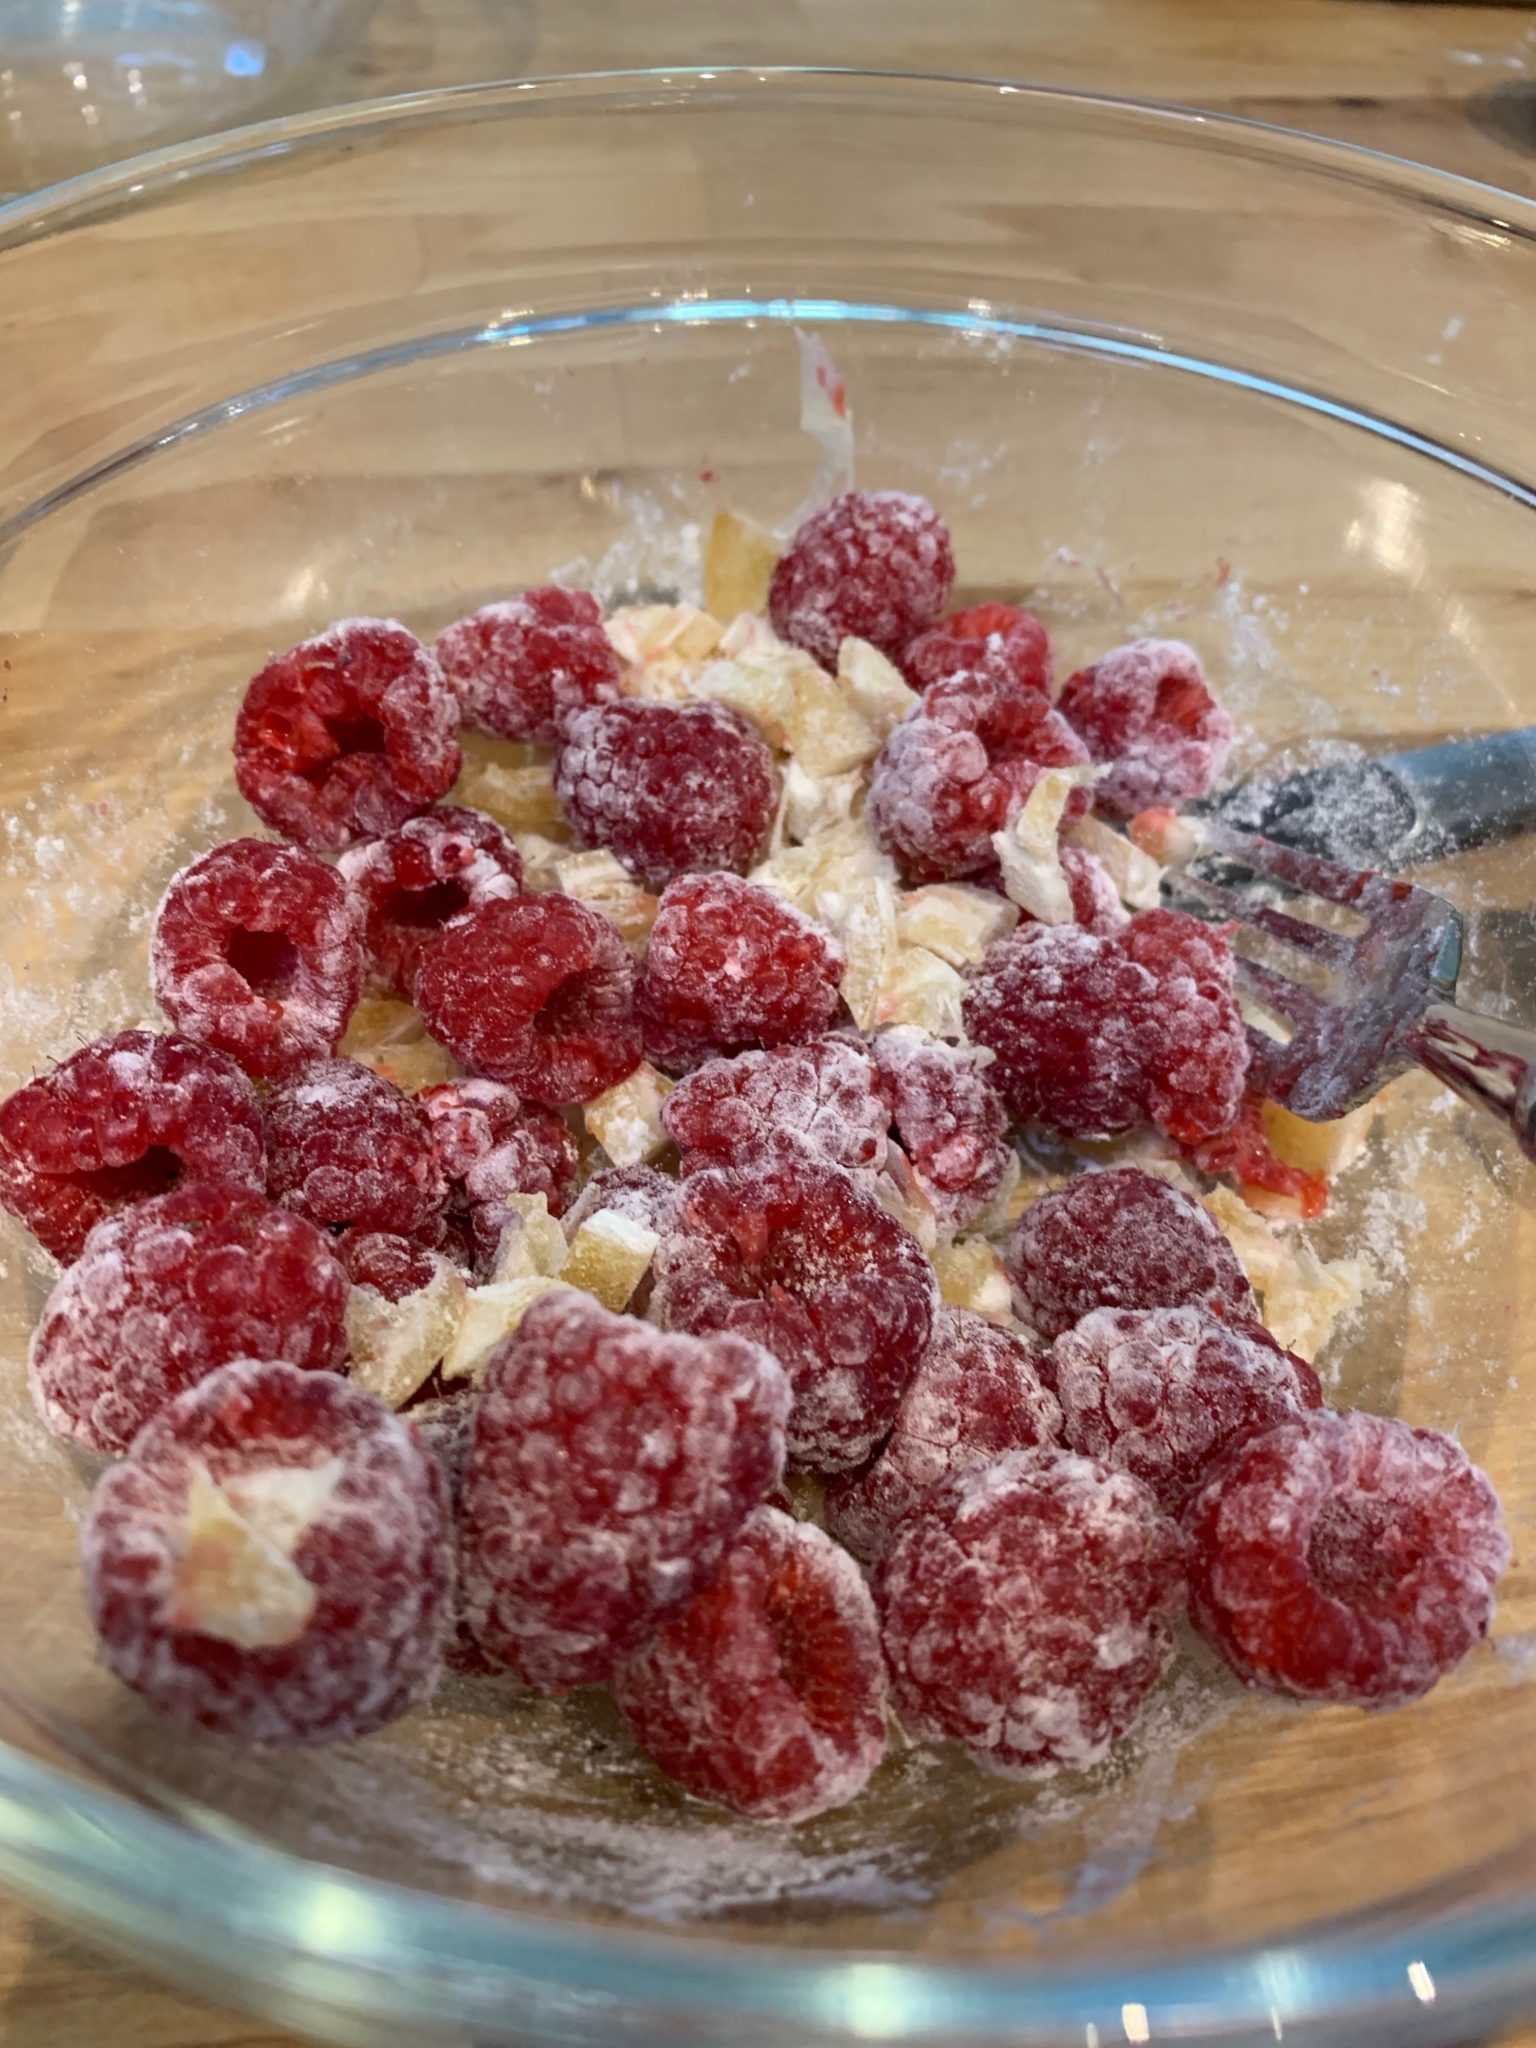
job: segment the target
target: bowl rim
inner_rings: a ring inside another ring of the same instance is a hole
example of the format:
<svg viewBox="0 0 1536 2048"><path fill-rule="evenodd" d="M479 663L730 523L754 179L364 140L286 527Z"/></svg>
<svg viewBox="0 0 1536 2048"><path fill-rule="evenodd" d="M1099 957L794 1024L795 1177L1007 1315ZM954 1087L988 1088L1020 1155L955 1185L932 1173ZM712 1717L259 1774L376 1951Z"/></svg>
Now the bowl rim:
<svg viewBox="0 0 1536 2048"><path fill-rule="evenodd" d="M205 1829L64 1773L25 1748L0 1741L0 1885L110 1942L194 1974L235 1937L230 1987L295 1979L295 1964L349 1974L343 1986L318 1976L323 2010L431 2020L453 2013L456 1992L489 2017L537 1997L647 2006L695 2022L710 2016L860 2039L1087 2042L1261 2033L1275 2039L1435 2015L1461 2028L1536 2005L1536 1890L1525 1850L1489 1859L1421 1892L1251 1943L1067 1962L931 1961L853 1947L796 1953L789 1943L690 1938L663 1923L587 1921L449 1899L303 1858L228 1829ZM623 70L478 83L374 99L288 116L147 153L0 204L0 252L146 207L172 189L290 154L436 121L507 116L557 103L593 113L638 101L662 111L751 90L876 102L906 94L930 103L1053 105L1159 138L1174 134L1286 171L1318 174L1438 209L1520 240L1536 241L1536 200L1380 151L1194 106L983 77L820 66L724 65Z"/></svg>

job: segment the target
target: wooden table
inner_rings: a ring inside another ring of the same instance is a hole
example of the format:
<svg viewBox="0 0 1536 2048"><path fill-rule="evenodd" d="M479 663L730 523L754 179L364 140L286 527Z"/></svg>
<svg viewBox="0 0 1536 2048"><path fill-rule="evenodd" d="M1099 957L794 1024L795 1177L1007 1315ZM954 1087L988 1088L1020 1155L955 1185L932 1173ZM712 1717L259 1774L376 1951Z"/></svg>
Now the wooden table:
<svg viewBox="0 0 1536 2048"><path fill-rule="evenodd" d="M718 0L668 0L667 8L614 9L604 0L568 0L542 9L531 0L384 0L367 37L325 89L350 98L492 76L650 64L669 57L691 63L782 60L1019 77L1186 102L1335 136L1528 193L1536 192L1536 14L1518 7L1391 4L1372 0L1033 0L1027 8L994 0L877 0L785 0L777 9L727 8ZM161 1988L16 1908L0 1906L0 2042L14 2048L282 2048L285 2038ZM1535 2030L1498 2048L1536 2048Z"/></svg>

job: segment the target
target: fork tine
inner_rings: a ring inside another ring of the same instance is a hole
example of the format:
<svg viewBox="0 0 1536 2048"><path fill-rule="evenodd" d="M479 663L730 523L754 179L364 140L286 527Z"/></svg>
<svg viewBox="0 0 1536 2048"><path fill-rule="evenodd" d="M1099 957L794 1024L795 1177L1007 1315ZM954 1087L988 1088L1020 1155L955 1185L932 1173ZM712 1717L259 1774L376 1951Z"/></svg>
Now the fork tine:
<svg viewBox="0 0 1536 2048"><path fill-rule="evenodd" d="M1358 871L1258 836L1237 831L1215 820L1200 819L1201 850L1223 854L1258 873L1266 875L1290 887L1347 906L1371 906L1374 898L1393 896L1408 885L1393 884L1377 873Z"/></svg>
<svg viewBox="0 0 1536 2048"><path fill-rule="evenodd" d="M1235 978L1240 989L1299 1029L1316 1028L1324 1015L1332 1006L1324 999L1277 971L1240 954L1234 956Z"/></svg>
<svg viewBox="0 0 1536 2048"><path fill-rule="evenodd" d="M1356 942L1353 938L1326 929L1266 905L1251 903L1243 892L1232 890L1188 868L1179 875L1180 892L1198 897L1204 904L1241 924L1245 924L1290 947L1340 967L1351 963Z"/></svg>

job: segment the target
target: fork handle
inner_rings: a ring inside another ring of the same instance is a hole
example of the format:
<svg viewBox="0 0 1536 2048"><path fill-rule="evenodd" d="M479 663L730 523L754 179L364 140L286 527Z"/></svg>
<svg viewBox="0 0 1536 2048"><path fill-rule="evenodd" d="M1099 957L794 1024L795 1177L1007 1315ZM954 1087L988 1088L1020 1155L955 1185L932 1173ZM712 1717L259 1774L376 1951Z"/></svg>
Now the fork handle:
<svg viewBox="0 0 1536 2048"><path fill-rule="evenodd" d="M1536 1161L1536 1031L1465 1010L1452 1003L1433 1003L1426 1011L1410 1047L1421 1065L1464 1098L1493 1112L1513 1133L1526 1156Z"/></svg>

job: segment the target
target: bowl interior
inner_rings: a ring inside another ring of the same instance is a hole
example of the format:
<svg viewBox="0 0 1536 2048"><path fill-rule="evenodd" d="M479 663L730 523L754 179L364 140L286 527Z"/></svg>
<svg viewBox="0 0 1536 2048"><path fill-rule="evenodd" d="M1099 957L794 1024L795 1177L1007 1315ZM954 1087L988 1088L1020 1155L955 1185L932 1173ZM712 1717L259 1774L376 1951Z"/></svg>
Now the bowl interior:
<svg viewBox="0 0 1536 2048"><path fill-rule="evenodd" d="M83 291L94 398L46 365L46 322L21 323L45 427L9 444L10 524L0 557L0 1085L9 1088L98 1032L153 1019L145 947L157 895L183 860L254 823L232 786L228 734L245 680L268 654L341 615L394 614L425 635L476 603L552 577L621 594L698 591L700 538L718 505L784 524L812 491L818 448L800 429L795 327L820 334L847 378L862 484L924 490L953 525L963 602L999 594L1038 609L1057 637L1059 673L1139 632L1190 639L1241 725L1233 770L1536 720L1528 625L1531 506L1495 447L1405 431L1387 390L1377 418L1305 327L1246 326L1244 281L1178 217L1184 160L1144 154L1141 234L1164 234L1156 319L1106 320L1101 289L1130 230L1041 147L1027 188L966 191L963 219L986 238L991 207L1016 209L983 297L922 240L873 245L827 228L799 276L779 221L742 257L749 189L769 195L770 136L755 134L722 172L727 129L656 120L626 182L572 126L517 136L509 112L435 154L430 138L248 168L221 189L171 190L0 256ZM576 1919L657 1918L690 1935L967 1956L1065 1957L1262 1937L1452 1882L1528 1838L1536 1601L1526 1564L1536 1486L1525 1272L1536 1237L1536 1178L1494 1130L1420 1078L1395 1084L1368 1149L1309 1242L1370 1259L1373 1287L1318 1360L1331 1396L1458 1432L1504 1496L1518 1552L1492 1642L1418 1706L1384 1718L1245 1699L1191 1642L1134 1737L1089 1777L1008 1787L925 1750L895 1755L854 1808L798 1828L753 1828L689 1804L642 1762L601 1697L530 1703L464 1684L383 1736L328 1752L266 1758L167 1730L95 1667L74 1561L90 1469L44 1437L24 1387L26 1342L53 1275L15 1226L0 1223L0 1425L5 1441L0 1599L6 1693L82 1769L205 1830L248 1832L309 1858L439 1893ZM1517 842L1429 873L1469 914L1468 997L1511 1010L1532 986L1536 843ZM550 237L531 253L486 197L487 179L547 172L558 157L628 252L625 266L583 273ZM195 296L205 344L197 406L147 290L118 326L134 261L166 299ZM843 175L901 176L899 135L857 116ZM1274 337L1315 376L1282 381L1257 369ZM619 159L640 131L621 110L606 145ZM342 316L328 250L357 285ZM1455 382L1423 371L1430 412Z"/></svg>

